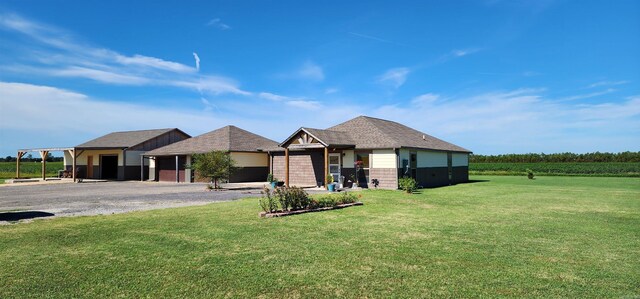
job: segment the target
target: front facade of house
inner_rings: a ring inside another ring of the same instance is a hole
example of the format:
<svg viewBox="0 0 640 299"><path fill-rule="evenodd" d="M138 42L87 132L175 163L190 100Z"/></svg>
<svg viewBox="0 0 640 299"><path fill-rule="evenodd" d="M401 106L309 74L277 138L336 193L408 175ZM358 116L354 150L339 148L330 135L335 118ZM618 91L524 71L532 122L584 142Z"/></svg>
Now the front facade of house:
<svg viewBox="0 0 640 299"><path fill-rule="evenodd" d="M191 136L175 128L171 129L144 130L136 131L114 132L92 140L77 146L72 150L64 152L64 161L65 169L69 170L76 169L76 178L120 180L140 180L149 176L149 162L141 157L147 151L183 140Z"/></svg>
<svg viewBox="0 0 640 299"><path fill-rule="evenodd" d="M347 187L354 183L362 187L373 187L372 180L378 181L378 188L391 189L398 189L398 179L402 177L413 177L422 187L435 187L468 182L468 150L412 129L398 123L369 117L361 116L325 130L306 128L301 128L280 144L283 150L271 152L272 165L271 170L275 177L285 180L285 184L293 186L319 186L326 185L326 174L331 175L336 183Z"/></svg>
<svg viewBox="0 0 640 299"><path fill-rule="evenodd" d="M258 182L265 181L269 172L269 160L268 151L277 147L277 142L234 126L226 126L216 130L173 144L145 153L150 162L150 171L149 180L169 182L192 182L199 181L197 174L187 167L192 161L192 154L211 152L215 150L228 152L238 168L229 178L229 182Z"/></svg>

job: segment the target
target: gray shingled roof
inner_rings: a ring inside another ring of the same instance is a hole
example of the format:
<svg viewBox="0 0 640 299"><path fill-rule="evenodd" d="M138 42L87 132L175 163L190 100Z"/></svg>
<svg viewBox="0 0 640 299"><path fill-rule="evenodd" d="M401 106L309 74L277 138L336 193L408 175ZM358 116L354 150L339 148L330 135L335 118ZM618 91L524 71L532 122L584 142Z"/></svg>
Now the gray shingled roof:
<svg viewBox="0 0 640 299"><path fill-rule="evenodd" d="M130 131L114 132L97 138L76 146L76 148L118 148L125 149L142 143L149 140L176 129L174 128L170 128L166 129L160 129L146 130Z"/></svg>
<svg viewBox="0 0 640 299"><path fill-rule="evenodd" d="M178 155L186 155L196 153L202 153L209 152L213 150L232 151L253 152L260 150L265 151L278 148L278 143L274 141L234 126L227 126L192 138L190 138L144 153L149 156Z"/></svg>
<svg viewBox="0 0 640 299"><path fill-rule="evenodd" d="M390 148L412 148L438 150L462 152L471 152L471 151L416 130L396 122L364 116L360 116L327 129L326 131L348 132L355 143L355 147L363 149Z"/></svg>
<svg viewBox="0 0 640 299"><path fill-rule="evenodd" d="M413 129L396 122L364 116L360 116L324 130L320 129L304 128L299 129L306 131L328 146L341 146L350 145L358 149L408 148L437 150L461 152L472 152L466 149ZM280 144L283 145L299 132L299 130Z"/></svg>

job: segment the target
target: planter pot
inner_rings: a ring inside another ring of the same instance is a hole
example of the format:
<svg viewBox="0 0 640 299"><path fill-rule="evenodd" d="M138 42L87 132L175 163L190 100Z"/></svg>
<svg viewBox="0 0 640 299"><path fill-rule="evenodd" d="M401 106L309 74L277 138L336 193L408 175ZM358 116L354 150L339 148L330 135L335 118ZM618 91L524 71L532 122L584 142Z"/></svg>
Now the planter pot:
<svg viewBox="0 0 640 299"><path fill-rule="evenodd" d="M334 192L335 190L335 184L329 184L328 187L328 191L330 192Z"/></svg>
<svg viewBox="0 0 640 299"><path fill-rule="evenodd" d="M280 187L284 186L284 181L278 181L277 184L278 187Z"/></svg>
<svg viewBox="0 0 640 299"><path fill-rule="evenodd" d="M270 184L272 188L276 188L276 187L278 183L279 182L271 182Z"/></svg>

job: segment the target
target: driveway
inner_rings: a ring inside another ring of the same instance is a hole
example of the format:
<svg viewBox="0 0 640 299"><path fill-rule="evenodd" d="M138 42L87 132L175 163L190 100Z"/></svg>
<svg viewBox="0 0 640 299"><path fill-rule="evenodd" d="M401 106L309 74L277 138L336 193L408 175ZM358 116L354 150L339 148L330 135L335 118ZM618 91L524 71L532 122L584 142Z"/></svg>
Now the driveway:
<svg viewBox="0 0 640 299"><path fill-rule="evenodd" d="M245 190L205 191L206 184L189 184L142 182L103 182L99 183L71 183L28 185L5 185L0 188L0 223L8 221L53 216L94 215L120 213L138 210L145 210L196 205L202 205L215 202L235 200L241 198L260 196L260 189Z"/></svg>

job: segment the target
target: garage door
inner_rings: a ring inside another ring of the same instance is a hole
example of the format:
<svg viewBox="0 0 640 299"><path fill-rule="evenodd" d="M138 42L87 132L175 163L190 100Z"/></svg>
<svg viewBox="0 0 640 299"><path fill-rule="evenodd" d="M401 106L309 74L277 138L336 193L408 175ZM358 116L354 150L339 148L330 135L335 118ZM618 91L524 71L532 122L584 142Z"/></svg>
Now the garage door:
<svg viewBox="0 0 640 299"><path fill-rule="evenodd" d="M158 177L159 181L172 182L176 182L176 173L175 156L168 157L156 157L156 168L158 173ZM185 170L186 156L179 156L178 164L179 176L179 182L185 182Z"/></svg>

